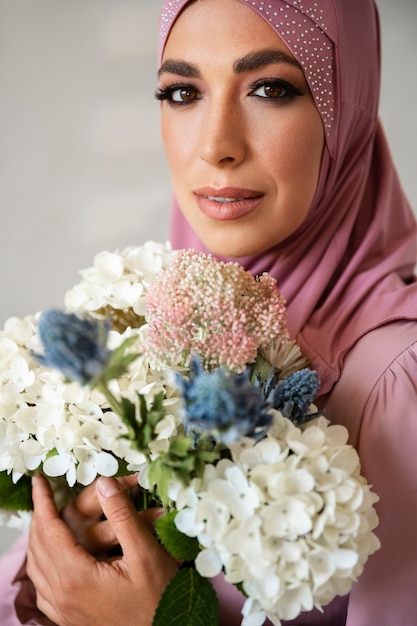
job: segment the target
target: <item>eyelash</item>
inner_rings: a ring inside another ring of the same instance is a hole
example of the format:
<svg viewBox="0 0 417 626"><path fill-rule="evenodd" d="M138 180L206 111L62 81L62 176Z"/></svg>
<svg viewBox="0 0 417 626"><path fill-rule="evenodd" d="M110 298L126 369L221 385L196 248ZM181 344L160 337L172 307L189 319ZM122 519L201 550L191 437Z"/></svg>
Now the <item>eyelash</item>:
<svg viewBox="0 0 417 626"><path fill-rule="evenodd" d="M198 89L192 85L186 84L175 83L165 88L160 87L156 90L155 94L155 98L160 101L168 101L171 105L176 106L182 106L191 104L200 99L199 95L200 93ZM185 101L179 101L173 100L173 94L177 91L182 91L194 92L196 96L193 100Z"/></svg>
<svg viewBox="0 0 417 626"><path fill-rule="evenodd" d="M290 100L298 96L304 95L304 92L294 86L290 83L282 79L262 79L251 84L250 89L249 95L251 96L269 100L286 100ZM255 94L256 91L262 87L266 88L268 87L281 89L284 93L284 95L280 95L274 98L275 97L260 96Z"/></svg>
<svg viewBox="0 0 417 626"><path fill-rule="evenodd" d="M296 97L304 95L304 92L282 79L261 79L251 84L248 96L281 103L292 100ZM196 87L191 84L175 83L165 88L159 87L155 93L155 98L160 101L168 101L171 106L184 106L192 104L201 98L201 93ZM259 96L255 92L262 87L267 88L278 88L284 92L284 94L277 97ZM189 100L173 100L174 93L182 90L186 92L194 93L194 98Z"/></svg>

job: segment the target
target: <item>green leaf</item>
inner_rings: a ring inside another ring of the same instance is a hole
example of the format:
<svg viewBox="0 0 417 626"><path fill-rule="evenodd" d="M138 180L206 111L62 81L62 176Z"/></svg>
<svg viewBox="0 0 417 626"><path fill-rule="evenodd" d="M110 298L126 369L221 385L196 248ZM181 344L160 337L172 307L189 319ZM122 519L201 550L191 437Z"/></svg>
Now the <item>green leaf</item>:
<svg viewBox="0 0 417 626"><path fill-rule="evenodd" d="M11 475L4 471L0 473L0 508L11 511L28 511L33 510L31 480L29 476L22 476L17 483L13 483Z"/></svg>
<svg viewBox="0 0 417 626"><path fill-rule="evenodd" d="M198 540L194 537L188 537L178 530L174 521L178 511L172 511L157 519L154 524L157 535L163 545L170 553L174 557L183 561L194 561L200 550Z"/></svg>
<svg viewBox="0 0 417 626"><path fill-rule="evenodd" d="M191 447L191 441L187 437L179 435L170 443L170 449L169 447L170 454L183 459L186 457L188 452Z"/></svg>
<svg viewBox="0 0 417 626"><path fill-rule="evenodd" d="M121 345L113 351L108 361L104 372L101 377L103 381L107 382L113 379L120 378L125 373L132 362L138 358L139 353L126 353L126 351L138 338L133 335L123 341Z"/></svg>
<svg viewBox="0 0 417 626"><path fill-rule="evenodd" d="M219 616L218 599L211 583L200 575L192 568L183 568L178 571L165 590L155 614L152 626L218 626Z"/></svg>
<svg viewBox="0 0 417 626"><path fill-rule="evenodd" d="M156 494L160 499L165 508L168 503L169 499L168 497L169 483L172 473L171 469L164 464L162 457L158 457L149 465L148 476L149 483L151 487L156 487Z"/></svg>
<svg viewBox="0 0 417 626"><path fill-rule="evenodd" d="M132 433L136 433L137 431L136 411L136 407L129 399L125 397L121 397L120 400L121 412L120 416L125 424L129 426Z"/></svg>

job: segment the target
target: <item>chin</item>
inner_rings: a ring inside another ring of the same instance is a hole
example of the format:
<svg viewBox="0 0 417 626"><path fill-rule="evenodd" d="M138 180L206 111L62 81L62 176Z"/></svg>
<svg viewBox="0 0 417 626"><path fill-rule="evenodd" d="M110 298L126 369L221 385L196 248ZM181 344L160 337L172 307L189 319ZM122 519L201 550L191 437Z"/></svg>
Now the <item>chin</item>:
<svg viewBox="0 0 417 626"><path fill-rule="evenodd" d="M256 220L246 221L248 220L216 222L206 221L203 223L197 221L193 222L189 221L191 227L197 235L206 248L215 255L230 258L235 258L246 257L260 254L274 247L282 241L286 234L285 229L281 229L276 228L271 233L271 228Z"/></svg>
<svg viewBox="0 0 417 626"><path fill-rule="evenodd" d="M230 258L240 258L258 254L266 250L270 246L267 246L261 242L242 243L241 241L235 242L226 239L221 241L214 241L210 238L206 238L202 237L201 240L206 247L215 255Z"/></svg>

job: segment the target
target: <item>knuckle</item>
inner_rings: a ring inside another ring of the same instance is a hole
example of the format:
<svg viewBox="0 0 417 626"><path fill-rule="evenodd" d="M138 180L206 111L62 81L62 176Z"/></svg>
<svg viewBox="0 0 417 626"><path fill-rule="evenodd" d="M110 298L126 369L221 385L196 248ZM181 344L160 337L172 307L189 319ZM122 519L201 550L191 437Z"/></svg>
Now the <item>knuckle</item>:
<svg viewBox="0 0 417 626"><path fill-rule="evenodd" d="M129 506L126 505L126 503L116 503L108 512L107 517L111 523L122 524L131 521L133 517L133 513Z"/></svg>

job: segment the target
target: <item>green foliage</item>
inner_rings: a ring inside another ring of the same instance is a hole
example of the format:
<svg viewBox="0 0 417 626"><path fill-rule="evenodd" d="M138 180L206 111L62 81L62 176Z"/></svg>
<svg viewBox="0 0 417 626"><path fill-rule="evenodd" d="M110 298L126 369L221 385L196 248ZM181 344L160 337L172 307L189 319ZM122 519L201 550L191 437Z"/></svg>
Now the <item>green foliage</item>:
<svg viewBox="0 0 417 626"><path fill-rule="evenodd" d="M103 382L106 383L114 379L118 379L127 371L130 364L138 358L139 354L135 352L126 353L127 349L137 340L137 337L133 335L123 341L119 347L112 352L104 370L100 377Z"/></svg>
<svg viewBox="0 0 417 626"><path fill-rule="evenodd" d="M194 561L200 550L198 540L194 537L189 537L180 532L175 525L175 518L178 511L171 511L160 518L154 523L157 535L160 541L173 557L185 562Z"/></svg>
<svg viewBox="0 0 417 626"><path fill-rule="evenodd" d="M147 407L145 396L138 394L140 406L140 420L135 420L135 423L131 425L135 430L135 439L138 449L148 453L149 444L158 437L155 432L156 425L164 418L164 406L163 408L164 393L161 392L154 397L151 408Z"/></svg>
<svg viewBox="0 0 417 626"><path fill-rule="evenodd" d="M215 592L211 584L207 579L202 577L192 568L187 568L180 569L169 583L162 596L154 617L153 626L218 626L219 616L218 600Z"/></svg>
<svg viewBox="0 0 417 626"><path fill-rule="evenodd" d="M28 511L33 510L31 480L29 476L22 476L17 483L13 483L11 475L4 471L0 473L0 508L11 511Z"/></svg>
<svg viewBox="0 0 417 626"><path fill-rule="evenodd" d="M148 476L150 488L156 487L156 491L162 502L164 507L168 507L168 493L169 481L175 478L181 481L184 485L188 485L193 478L202 476L206 464L215 462L220 456L219 450L215 447L211 441L203 438L193 447L192 441L187 437L183 435L177 435L177 437L171 441L168 451L157 458L150 464Z"/></svg>

